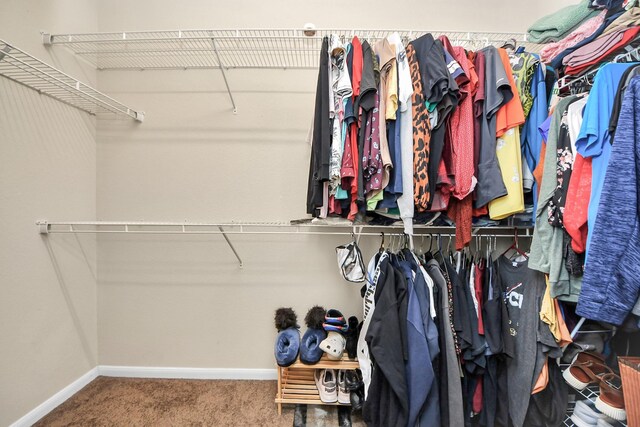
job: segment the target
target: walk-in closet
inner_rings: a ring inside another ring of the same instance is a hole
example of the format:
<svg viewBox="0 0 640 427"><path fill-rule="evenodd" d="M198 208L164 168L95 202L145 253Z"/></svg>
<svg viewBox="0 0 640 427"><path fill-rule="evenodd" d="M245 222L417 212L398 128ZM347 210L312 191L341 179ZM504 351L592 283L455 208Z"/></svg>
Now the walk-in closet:
<svg viewBox="0 0 640 427"><path fill-rule="evenodd" d="M640 426L640 15L638 0L400 2L194 1L1 0L0 11L0 426L134 426L603 427Z"/></svg>

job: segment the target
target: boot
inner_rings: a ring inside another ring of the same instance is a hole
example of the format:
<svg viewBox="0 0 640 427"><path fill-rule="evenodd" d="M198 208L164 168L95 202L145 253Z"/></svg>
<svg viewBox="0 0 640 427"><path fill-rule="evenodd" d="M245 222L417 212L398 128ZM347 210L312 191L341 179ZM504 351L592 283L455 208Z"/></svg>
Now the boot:
<svg viewBox="0 0 640 427"><path fill-rule="evenodd" d="M307 404L296 404L294 414L293 427L306 427L307 423Z"/></svg>
<svg viewBox="0 0 640 427"><path fill-rule="evenodd" d="M357 343L359 334L358 327L358 320L356 316L351 316L348 321L349 325L348 333L347 331L346 336L346 350L350 359L355 359L357 356Z"/></svg>
<svg viewBox="0 0 640 427"><path fill-rule="evenodd" d="M345 406L338 406L338 413L339 427L351 427L352 425L350 408L349 408Z"/></svg>
<svg viewBox="0 0 640 427"><path fill-rule="evenodd" d="M358 389L350 392L350 401L351 405L352 413L355 413L361 410L364 402L364 390L362 387Z"/></svg>

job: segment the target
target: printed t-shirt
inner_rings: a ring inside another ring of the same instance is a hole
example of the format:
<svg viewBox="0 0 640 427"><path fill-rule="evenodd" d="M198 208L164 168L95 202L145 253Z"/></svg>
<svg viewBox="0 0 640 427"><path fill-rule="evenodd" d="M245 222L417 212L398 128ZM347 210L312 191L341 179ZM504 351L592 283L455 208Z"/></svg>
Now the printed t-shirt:
<svg viewBox="0 0 640 427"><path fill-rule="evenodd" d="M430 185L435 185L431 182L428 168L430 159L430 148L431 132L427 109L425 105L422 85L420 65L416 57L417 55L412 41L407 48L407 58L413 85L412 104L413 136L413 196L415 208L418 212L422 212L426 211L431 201Z"/></svg>
<svg viewBox="0 0 640 427"><path fill-rule="evenodd" d="M540 318L541 304L545 290L545 279L542 273L529 269L527 261L519 262L510 260L502 255L496 262L499 284L506 308L508 329L503 331L503 336L505 351L508 357L507 362L508 403L510 417L514 426L520 427L524 425L531 394L547 359L547 355L552 349L557 349L557 345L548 327L540 324L542 322Z"/></svg>

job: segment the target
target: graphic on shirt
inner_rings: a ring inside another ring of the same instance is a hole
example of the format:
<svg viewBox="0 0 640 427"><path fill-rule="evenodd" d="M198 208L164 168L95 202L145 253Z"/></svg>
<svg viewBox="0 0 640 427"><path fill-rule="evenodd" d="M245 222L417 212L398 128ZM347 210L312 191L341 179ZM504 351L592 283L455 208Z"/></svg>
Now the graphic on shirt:
<svg viewBox="0 0 640 427"><path fill-rule="evenodd" d="M518 284L507 289L505 296L505 301L509 303L511 306L516 307L520 309L522 308L523 300L523 294L515 291L522 287L524 283L520 282Z"/></svg>

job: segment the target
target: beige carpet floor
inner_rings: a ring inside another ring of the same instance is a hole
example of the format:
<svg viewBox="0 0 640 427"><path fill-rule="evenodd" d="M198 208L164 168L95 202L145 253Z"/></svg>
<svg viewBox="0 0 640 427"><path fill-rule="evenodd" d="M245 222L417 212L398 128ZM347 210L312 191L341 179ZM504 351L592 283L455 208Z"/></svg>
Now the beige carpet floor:
<svg viewBox="0 0 640 427"><path fill-rule="evenodd" d="M38 422L35 426L225 426L293 426L293 405L283 405L283 413L279 417L274 399L276 392L276 381L187 380L98 377L77 393ZM337 409L332 406L309 405L306 425L316 427L338 426ZM353 426L364 426L360 417L353 416Z"/></svg>

